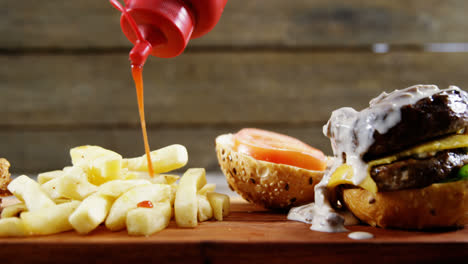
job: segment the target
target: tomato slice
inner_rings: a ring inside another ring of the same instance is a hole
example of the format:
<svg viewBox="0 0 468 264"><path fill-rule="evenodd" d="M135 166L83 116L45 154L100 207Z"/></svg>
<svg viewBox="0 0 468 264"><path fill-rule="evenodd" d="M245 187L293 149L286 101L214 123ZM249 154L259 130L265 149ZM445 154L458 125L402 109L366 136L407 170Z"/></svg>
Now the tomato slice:
<svg viewBox="0 0 468 264"><path fill-rule="evenodd" d="M326 158L322 151L314 148L295 138L285 135L269 131L253 128L244 128L234 135L234 149L238 152L248 155L258 160L266 161L281 164L285 164L311 170L318 170L323 171L326 167Z"/></svg>

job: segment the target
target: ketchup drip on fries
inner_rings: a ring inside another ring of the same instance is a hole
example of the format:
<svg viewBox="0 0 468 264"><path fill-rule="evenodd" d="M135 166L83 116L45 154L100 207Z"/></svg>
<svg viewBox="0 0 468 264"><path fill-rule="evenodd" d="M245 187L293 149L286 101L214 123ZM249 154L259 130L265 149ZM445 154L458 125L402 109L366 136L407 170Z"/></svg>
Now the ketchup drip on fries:
<svg viewBox="0 0 468 264"><path fill-rule="evenodd" d="M137 205L137 207L142 208L153 208L153 203L151 201L145 200L146 201L139 202Z"/></svg>

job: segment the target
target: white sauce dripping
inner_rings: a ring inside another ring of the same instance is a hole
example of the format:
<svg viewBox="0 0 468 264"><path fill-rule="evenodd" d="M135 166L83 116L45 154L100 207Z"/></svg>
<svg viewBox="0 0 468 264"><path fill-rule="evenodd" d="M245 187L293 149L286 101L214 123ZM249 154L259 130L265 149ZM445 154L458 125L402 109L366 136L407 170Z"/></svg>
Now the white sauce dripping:
<svg viewBox="0 0 468 264"><path fill-rule="evenodd" d="M327 137L330 133L331 146L335 157L333 164L327 171L320 182L315 187L315 203L291 209L288 215L288 219L312 224L311 230L326 232L339 232L348 231L343 226L357 224L358 220L349 213L336 212L329 202L329 195L327 186L333 172L344 163L342 156L346 156L346 163L352 166L354 172L352 181L357 186L366 178L368 169L367 163L362 160L362 156L374 142L373 135L375 131L384 134L401 121L401 107L414 104L421 99L431 96L441 91L436 85L415 85L402 90L396 90L388 94L384 92L370 101L369 107L359 112L349 107L344 107L333 111L330 119L323 128L323 132ZM461 90L455 86L451 86L446 90Z"/></svg>

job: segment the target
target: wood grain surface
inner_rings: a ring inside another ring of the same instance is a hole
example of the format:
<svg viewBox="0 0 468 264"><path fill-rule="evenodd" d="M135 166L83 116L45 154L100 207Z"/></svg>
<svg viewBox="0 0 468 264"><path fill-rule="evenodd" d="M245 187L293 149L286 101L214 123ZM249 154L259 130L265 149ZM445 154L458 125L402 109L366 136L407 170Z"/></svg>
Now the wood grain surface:
<svg viewBox="0 0 468 264"><path fill-rule="evenodd" d="M468 229L431 231L423 232L379 229L366 226L351 226L350 231L369 231L376 237L366 240L353 240L347 237L347 233L323 233L310 231L307 224L288 221L285 214L264 210L236 199L232 204L232 212L226 221L220 222L211 221L202 223L194 229L177 228L173 222L163 231L148 237L129 237L125 231L111 232L102 227L86 237L70 232L49 236L25 238L0 238L2 262L29 263L134 263L148 262L179 263L333 263L411 263L417 262L432 263L465 263L468 253Z"/></svg>
<svg viewBox="0 0 468 264"><path fill-rule="evenodd" d="M396 52L377 55L369 53L317 53L233 52L205 53L188 54L169 60L154 59L147 63L144 73L147 120L149 124L163 125L240 124L292 124L325 123L333 110L343 106L349 106L361 109L367 106L370 99L384 91L388 92L421 83L434 83L444 88L452 84L468 89L467 73L465 65L468 60L468 53L440 53ZM0 56L0 112L8 112L2 119L2 125L93 125L97 126L116 125L130 125L137 126L139 121L136 104L136 97L126 56L121 54L114 55Z"/></svg>
<svg viewBox="0 0 468 264"><path fill-rule="evenodd" d="M228 2L221 20L213 32L204 37L192 42L192 46L308 46L313 45L324 46L363 45L377 43L410 44L423 44L429 42L466 42L468 37L465 33L468 23L466 18L467 2L462 0L414 0L410 1L402 0L362 0L356 1L334 0L270 0L266 2L262 0L236 0ZM42 48L46 49L63 48L86 48L129 47L129 43L120 31L119 22L119 13L106 1L85 0L73 1L50 0L46 1L24 0L3 0L0 15L2 19L0 26L0 35L9 37L0 37L0 47L13 49L24 48Z"/></svg>

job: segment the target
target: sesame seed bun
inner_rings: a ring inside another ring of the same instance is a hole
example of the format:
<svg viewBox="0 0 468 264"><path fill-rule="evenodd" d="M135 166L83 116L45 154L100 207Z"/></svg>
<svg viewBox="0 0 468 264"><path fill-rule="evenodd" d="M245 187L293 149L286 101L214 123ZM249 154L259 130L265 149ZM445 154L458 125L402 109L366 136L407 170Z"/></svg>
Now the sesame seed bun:
<svg viewBox="0 0 468 264"><path fill-rule="evenodd" d="M379 192L375 195L361 188L343 189L343 201L349 210L361 220L372 226L376 226L392 228L413 229L423 229L454 226L463 226L468 224L468 180L446 183L433 184L427 187L419 189L410 189L397 191Z"/></svg>
<svg viewBox="0 0 468 264"><path fill-rule="evenodd" d="M4 196L8 196L12 194L8 191L7 186L11 181L9 170L10 164L6 159L2 158L0 158L0 197Z"/></svg>
<svg viewBox="0 0 468 264"><path fill-rule="evenodd" d="M219 163L224 174L231 189L235 191L248 201L267 208L276 209L286 209L291 207L309 203L314 201L314 186L323 178L323 171L313 171L287 165L268 162L254 159L250 156L237 152L233 150L233 134L225 134L216 138L216 150Z"/></svg>

